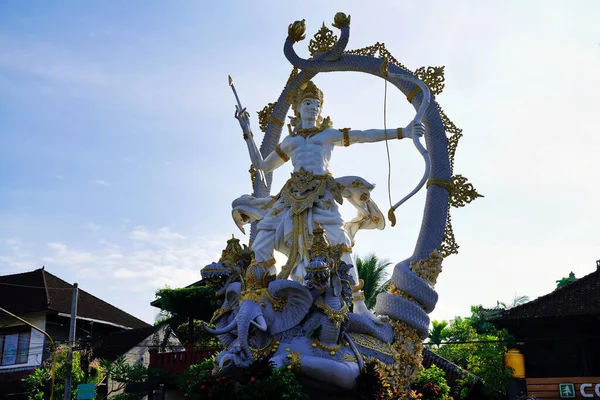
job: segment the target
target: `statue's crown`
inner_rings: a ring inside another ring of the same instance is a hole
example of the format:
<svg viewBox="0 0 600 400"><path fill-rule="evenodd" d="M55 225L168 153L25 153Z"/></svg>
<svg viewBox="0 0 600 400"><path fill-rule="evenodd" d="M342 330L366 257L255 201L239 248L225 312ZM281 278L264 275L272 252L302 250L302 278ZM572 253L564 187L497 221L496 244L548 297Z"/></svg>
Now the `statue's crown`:
<svg viewBox="0 0 600 400"><path fill-rule="evenodd" d="M222 252L221 258L219 259L219 263L228 264L232 266L235 266L237 262L242 256L243 250L239 243L239 239L235 238L232 234L232 238L227 241L227 246Z"/></svg>
<svg viewBox="0 0 600 400"><path fill-rule="evenodd" d="M245 291L255 291L261 289L267 288L268 284L272 281L274 276L271 276L268 271L268 268L264 262L257 262L253 260L246 272L245 283Z"/></svg>
<svg viewBox="0 0 600 400"><path fill-rule="evenodd" d="M322 105L324 100L324 96L322 91L311 81L310 81L305 84L301 86L297 93L296 97L294 101L294 109L305 99L309 98L318 99Z"/></svg>

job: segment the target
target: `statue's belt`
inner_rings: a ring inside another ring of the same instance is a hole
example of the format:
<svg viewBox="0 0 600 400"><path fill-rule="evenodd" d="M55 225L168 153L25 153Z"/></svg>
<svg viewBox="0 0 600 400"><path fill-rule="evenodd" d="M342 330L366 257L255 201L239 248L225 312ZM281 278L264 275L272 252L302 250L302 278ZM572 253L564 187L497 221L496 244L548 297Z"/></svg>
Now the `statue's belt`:
<svg viewBox="0 0 600 400"><path fill-rule="evenodd" d="M335 201L342 205L341 188L331 174L318 175L302 170L299 172L294 172L281 190L279 196L283 203L290 208L293 213L297 215L311 207L321 199L329 189Z"/></svg>

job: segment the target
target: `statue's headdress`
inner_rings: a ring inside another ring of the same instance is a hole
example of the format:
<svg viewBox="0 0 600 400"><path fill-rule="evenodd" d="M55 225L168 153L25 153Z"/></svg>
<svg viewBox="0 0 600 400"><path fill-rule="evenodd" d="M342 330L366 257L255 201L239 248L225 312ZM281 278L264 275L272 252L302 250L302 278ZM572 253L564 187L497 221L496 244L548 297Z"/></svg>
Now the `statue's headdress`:
<svg viewBox="0 0 600 400"><path fill-rule="evenodd" d="M310 98L314 99L318 99L322 106L324 99L323 93L311 80L305 84L301 86L301 87L296 93L295 97L293 101L293 107L295 111L299 104L305 99Z"/></svg>
<svg viewBox="0 0 600 400"><path fill-rule="evenodd" d="M298 90L291 94L291 100L292 106L294 113L294 117L291 117L291 125L296 126L300 121L300 117L297 109L303 100L308 98L317 99L320 101L321 107L323 106L324 98L323 92L311 81L309 81L301 86ZM317 126L321 126L325 123L325 128L328 128L332 126L331 121L328 116L325 120L319 115L317 119Z"/></svg>

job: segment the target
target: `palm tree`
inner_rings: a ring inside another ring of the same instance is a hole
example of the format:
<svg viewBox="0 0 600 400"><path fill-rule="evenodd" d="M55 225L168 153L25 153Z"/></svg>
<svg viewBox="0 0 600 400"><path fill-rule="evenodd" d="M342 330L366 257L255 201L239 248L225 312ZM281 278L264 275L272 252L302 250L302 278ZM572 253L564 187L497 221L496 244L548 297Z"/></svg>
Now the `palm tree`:
<svg viewBox="0 0 600 400"><path fill-rule="evenodd" d="M372 309L375 305L377 296L379 293L386 292L390 289L391 282L388 278L389 275L385 269L392 263L387 260L380 260L375 254L371 253L362 258L356 255L354 262L358 272L359 278L363 280L364 282L363 290L365 298L365 303L368 309Z"/></svg>
<svg viewBox="0 0 600 400"><path fill-rule="evenodd" d="M442 321L432 320L432 328L429 333L430 343L437 344L435 345L439 348L440 343L447 339L448 333L449 333L447 329L448 325L448 321Z"/></svg>
<svg viewBox="0 0 600 400"><path fill-rule="evenodd" d="M497 301L497 306L496 308L504 310L507 310L521 305L526 303L530 300L529 296L525 295L518 296L516 293L515 296L513 300L509 303L501 302L502 301Z"/></svg>

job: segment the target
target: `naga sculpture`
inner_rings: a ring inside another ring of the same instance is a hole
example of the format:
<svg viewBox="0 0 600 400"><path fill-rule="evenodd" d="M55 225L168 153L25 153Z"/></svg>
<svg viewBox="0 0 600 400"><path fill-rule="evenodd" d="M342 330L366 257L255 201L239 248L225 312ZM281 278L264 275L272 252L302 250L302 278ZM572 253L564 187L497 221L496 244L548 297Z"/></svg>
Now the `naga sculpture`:
<svg viewBox="0 0 600 400"><path fill-rule="evenodd" d="M421 341L427 337L430 313L438 300L433 287L441 270L442 259L439 251L445 233L450 191L452 184L448 141L439 107L428 107L434 101L427 85L406 69L385 58L345 52L350 32L350 17L338 12L333 25L341 30L340 39L304 60L295 53L293 45L304 38L304 21L297 21L289 26L284 53L295 69L278 100L269 110L264 139L259 150L254 141L247 114L238 99L236 114L244 133L255 172L254 193L234 200L233 217L239 227L251 222L250 251L242 249L236 239L230 240L221 260L204 268L201 274L224 300L213 319L218 329L208 331L218 335L225 349L217 356L216 369L245 368L257 359L268 358L278 367L287 367L308 378L345 389L352 389L366 361L376 363L380 373L390 386L405 390L420 368ZM388 218L395 224L394 210L428 182L422 225L413 254L394 267L391 291L378 296L374 314L365 308L359 280L350 255L357 229L383 229L386 220L368 195L374 186L360 177L332 178L327 166L334 146L410 137L425 160L425 171L417 187L391 209ZM319 72L354 71L381 77L404 93L417 112L413 121L404 128L364 130L332 129L330 118L322 119L320 113L325 96L311 81ZM294 163L294 174L278 195L270 196L272 171L290 159ZM335 204L349 200L358 209L357 217L344 224ZM291 104L295 113L289 135L280 142L284 121ZM272 250L279 250L288 256L288 261L277 274ZM425 138L427 150L418 140Z"/></svg>

